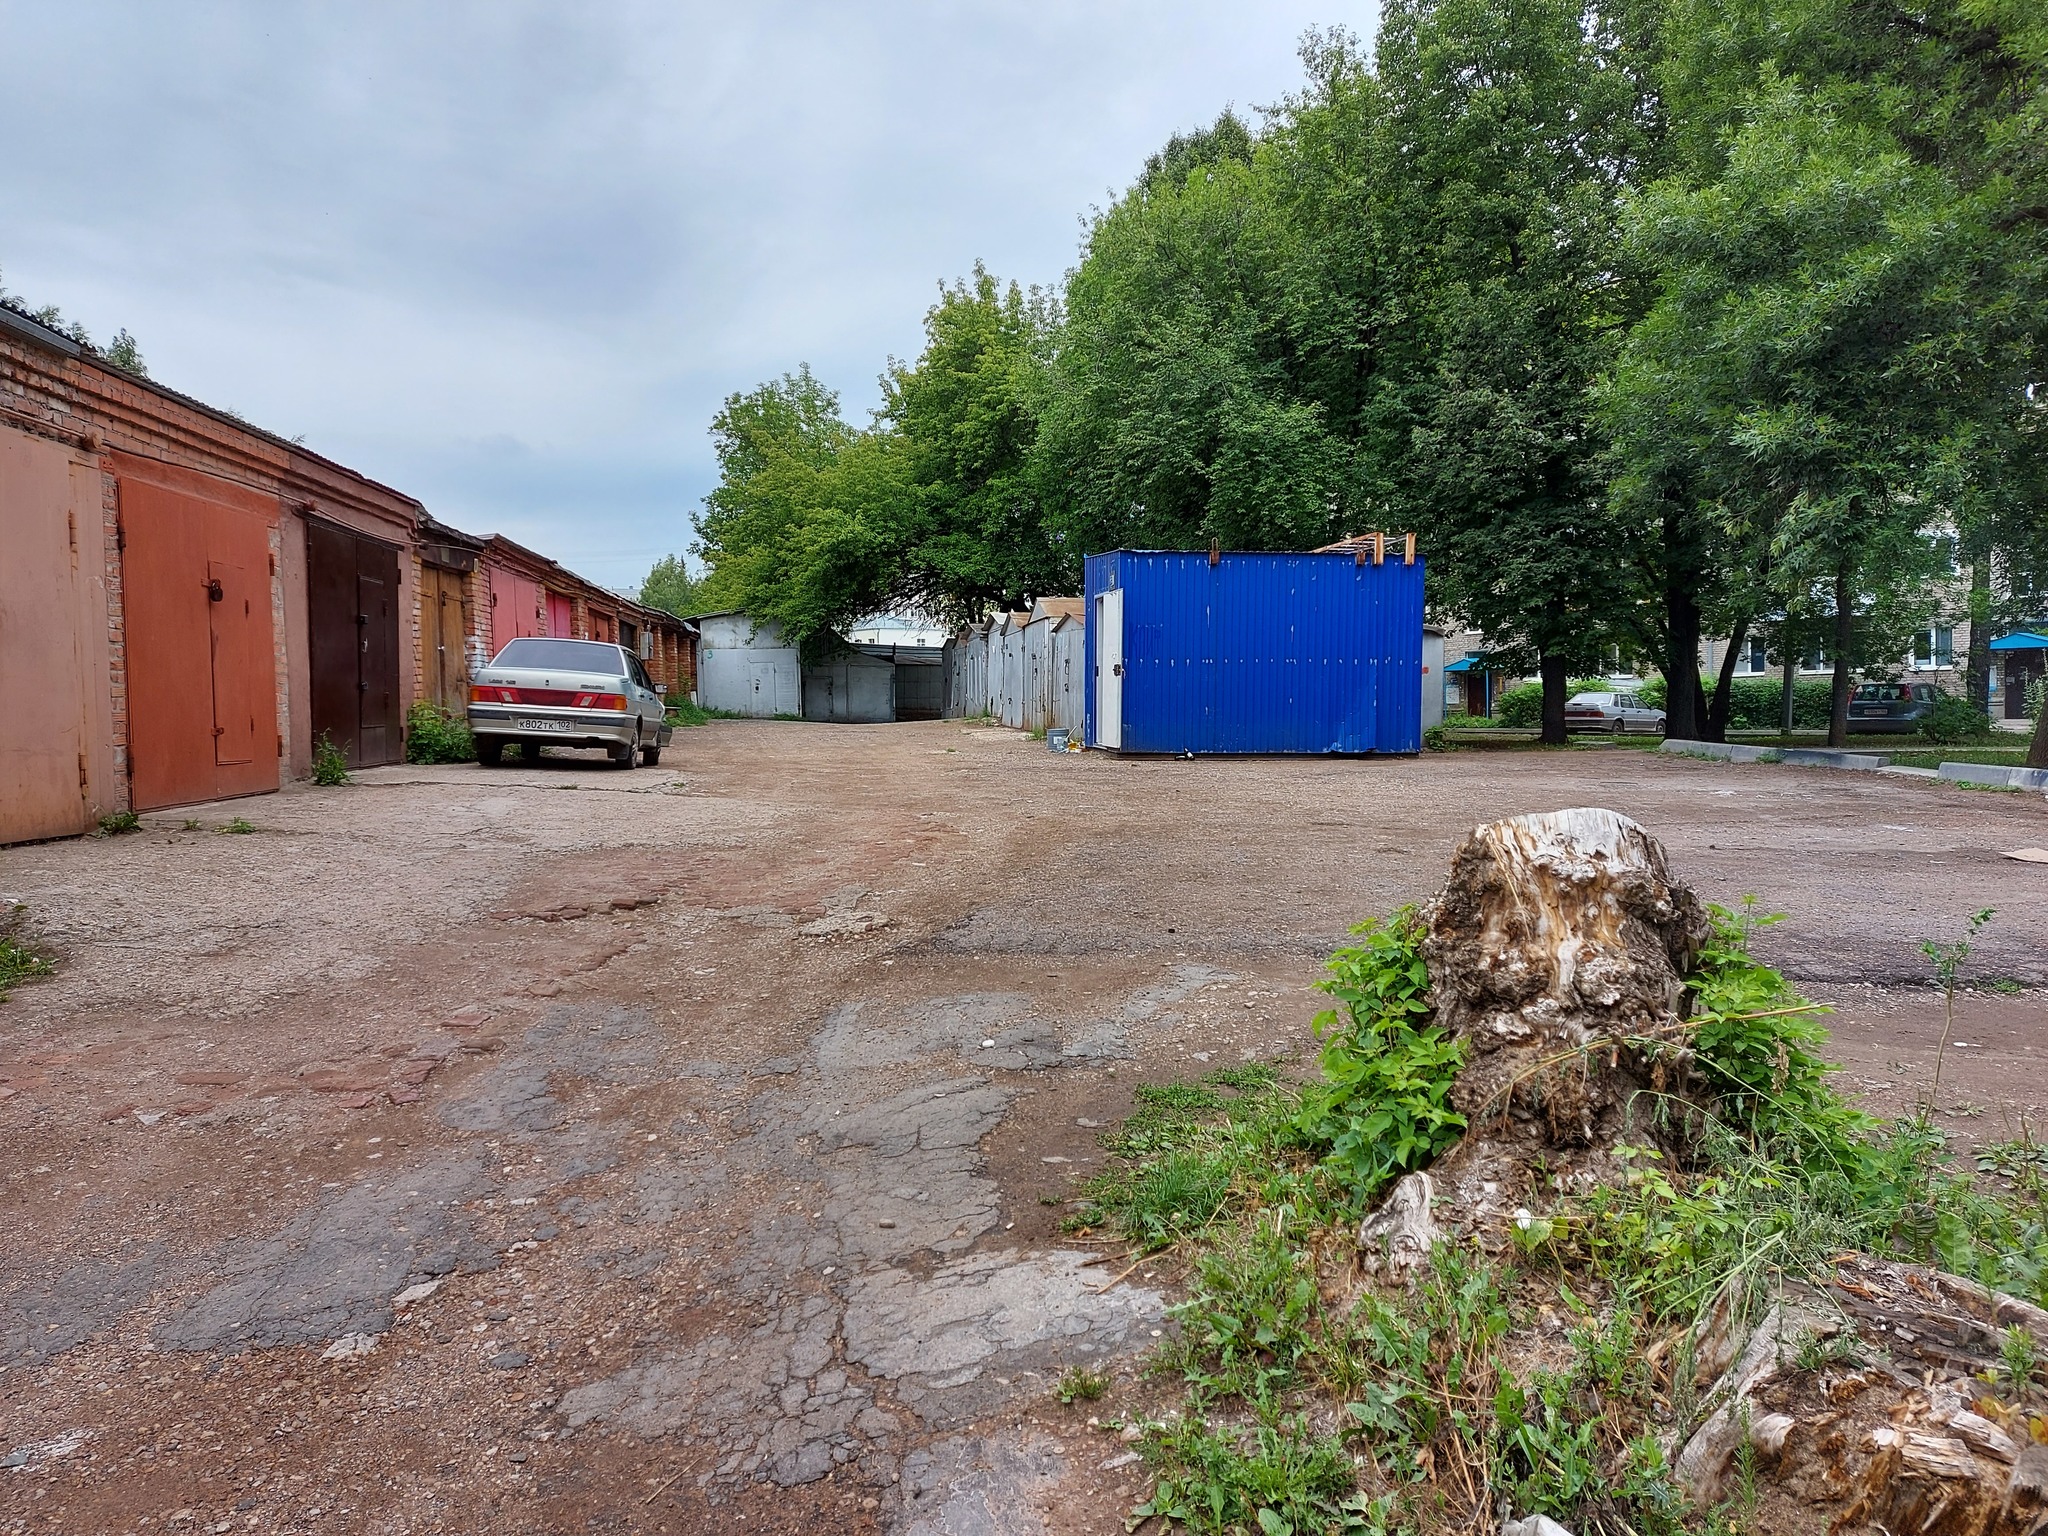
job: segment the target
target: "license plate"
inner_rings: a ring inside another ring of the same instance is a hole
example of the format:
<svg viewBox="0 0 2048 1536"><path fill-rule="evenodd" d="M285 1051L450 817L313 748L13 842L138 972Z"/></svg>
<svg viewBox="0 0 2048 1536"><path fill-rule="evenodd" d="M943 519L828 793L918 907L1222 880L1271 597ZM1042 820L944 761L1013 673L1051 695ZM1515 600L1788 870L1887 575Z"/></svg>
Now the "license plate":
<svg viewBox="0 0 2048 1536"><path fill-rule="evenodd" d="M517 719L514 723L517 728L523 731L562 732L571 728L567 722L541 719Z"/></svg>

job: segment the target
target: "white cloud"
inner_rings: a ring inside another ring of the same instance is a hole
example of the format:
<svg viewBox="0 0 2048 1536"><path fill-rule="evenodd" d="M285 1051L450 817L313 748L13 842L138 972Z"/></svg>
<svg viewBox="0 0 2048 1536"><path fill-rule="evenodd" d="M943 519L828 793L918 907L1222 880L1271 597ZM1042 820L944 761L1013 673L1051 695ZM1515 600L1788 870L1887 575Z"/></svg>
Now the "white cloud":
<svg viewBox="0 0 2048 1536"><path fill-rule="evenodd" d="M1080 217L1126 183L1169 134L1296 89L1295 39L1306 25L1336 21L1369 32L1369 5L1182 3L603 5L231 4L0 3L0 28L16 61L0 110L0 265L9 287L105 334L129 327L156 375L423 498L441 518L478 531L503 530L610 584L630 584L658 554L688 541L687 517L713 476L705 428L722 397L808 360L860 420L887 354L914 355L934 288L982 259L1002 277L1053 283L1076 256Z"/></svg>

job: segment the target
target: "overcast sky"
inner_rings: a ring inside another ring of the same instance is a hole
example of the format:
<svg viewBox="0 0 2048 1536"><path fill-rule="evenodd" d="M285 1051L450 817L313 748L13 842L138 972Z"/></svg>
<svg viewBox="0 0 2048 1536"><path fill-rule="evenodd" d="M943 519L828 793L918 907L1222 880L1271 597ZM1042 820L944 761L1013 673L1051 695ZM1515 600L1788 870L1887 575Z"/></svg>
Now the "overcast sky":
<svg viewBox="0 0 2048 1536"><path fill-rule="evenodd" d="M914 356L935 286L983 260L1001 277L1052 284L1077 258L1081 217L1128 184L1148 152L1233 103L1246 115L1298 87L1297 38L1310 24L1372 29L1368 0L928 4L337 3L0 0L9 64L0 122L0 281L31 305L56 304L101 342L125 325L156 377L420 498L442 519L474 532L504 532L611 586L633 586L655 558L689 543L689 518L714 476L706 427L723 397L807 361L863 422L887 356Z"/></svg>

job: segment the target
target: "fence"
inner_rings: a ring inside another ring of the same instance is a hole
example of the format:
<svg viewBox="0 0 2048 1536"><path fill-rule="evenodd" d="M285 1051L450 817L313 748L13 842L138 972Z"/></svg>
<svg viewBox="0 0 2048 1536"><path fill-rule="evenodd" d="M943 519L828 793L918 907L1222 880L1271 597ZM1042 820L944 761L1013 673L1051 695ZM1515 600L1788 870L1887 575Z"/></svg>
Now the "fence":
<svg viewBox="0 0 2048 1536"><path fill-rule="evenodd" d="M1084 625L1070 617L1057 615L1019 624L1008 618L964 631L947 645L945 714L949 719L987 714L1008 727L1027 730L1063 728L1079 733L1084 722Z"/></svg>

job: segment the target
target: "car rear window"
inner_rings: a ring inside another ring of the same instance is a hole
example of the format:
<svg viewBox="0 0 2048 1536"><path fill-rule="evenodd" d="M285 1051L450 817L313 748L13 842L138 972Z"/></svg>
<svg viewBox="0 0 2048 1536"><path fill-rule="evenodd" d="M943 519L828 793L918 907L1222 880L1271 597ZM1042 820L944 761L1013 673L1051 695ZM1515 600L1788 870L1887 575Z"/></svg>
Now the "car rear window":
<svg viewBox="0 0 2048 1536"><path fill-rule="evenodd" d="M1613 694L1588 692L1574 695L1568 701L1568 706L1578 706L1597 707L1604 706L1615 698Z"/></svg>
<svg viewBox="0 0 2048 1536"><path fill-rule="evenodd" d="M1864 702L1894 702L1912 697L1911 687L1905 685L1891 684L1863 684L1856 691L1856 700Z"/></svg>
<svg viewBox="0 0 2048 1536"><path fill-rule="evenodd" d="M521 669L595 672L623 675L622 654L616 646L604 643L561 639L522 638L511 641L496 657L493 665Z"/></svg>

